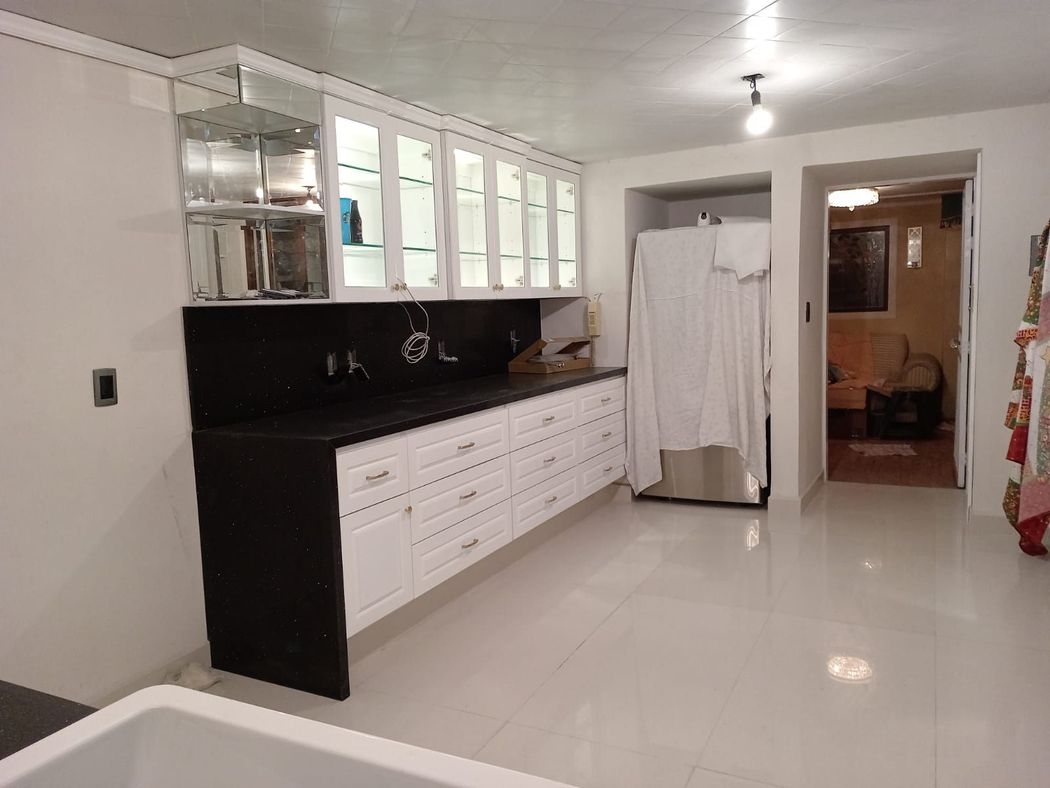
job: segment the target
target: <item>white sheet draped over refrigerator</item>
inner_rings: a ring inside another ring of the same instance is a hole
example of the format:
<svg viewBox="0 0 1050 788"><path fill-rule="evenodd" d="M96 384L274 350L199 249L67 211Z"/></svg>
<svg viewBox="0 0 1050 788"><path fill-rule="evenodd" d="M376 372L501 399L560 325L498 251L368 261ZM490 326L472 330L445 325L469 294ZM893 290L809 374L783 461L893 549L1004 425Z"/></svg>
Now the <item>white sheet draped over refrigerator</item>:
<svg viewBox="0 0 1050 788"><path fill-rule="evenodd" d="M627 382L627 476L636 493L662 480L660 450L688 450L709 446L736 448L744 460L745 468L765 486L767 482L765 423L769 408L769 220L751 220L727 225L648 231L638 235L632 287ZM718 238L729 225L733 236L719 251Z"/></svg>

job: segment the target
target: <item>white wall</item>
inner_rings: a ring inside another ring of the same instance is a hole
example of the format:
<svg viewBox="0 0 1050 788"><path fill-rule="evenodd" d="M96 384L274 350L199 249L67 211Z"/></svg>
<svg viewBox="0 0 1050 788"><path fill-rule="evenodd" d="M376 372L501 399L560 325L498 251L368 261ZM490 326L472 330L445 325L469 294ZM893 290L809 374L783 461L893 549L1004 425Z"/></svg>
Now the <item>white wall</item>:
<svg viewBox="0 0 1050 788"><path fill-rule="evenodd" d="M822 189L830 175L814 171L803 189L803 168L854 162L928 156L945 152L983 151L983 186L979 322L975 340L976 366L974 510L984 515L997 513L1008 469L1003 457L1008 437L1002 424L1015 358L1011 341L1025 301L1029 236L1040 231L1050 213L1050 148L1045 143L1045 130L1050 124L1050 104L878 125L788 137L766 139L588 164L583 173L583 228L588 292L605 289L605 333L598 363L622 363L626 357L627 322L626 261L622 255L619 228L625 227L624 189L765 171L772 172L772 318L773 334L772 417L773 497L796 500L822 469L811 437L818 434L823 413L819 394L821 368L801 369L819 359L822 340L818 320L805 326L803 301L809 299L816 310L823 298L823 223L819 245L813 239L823 207ZM915 171L909 174L923 178L931 173Z"/></svg>
<svg viewBox="0 0 1050 788"><path fill-rule="evenodd" d="M0 35L0 105L4 112L0 143L4 157L0 193L5 212L0 268L0 363L5 382L0 399L0 678L90 702L202 646L206 642L180 306L187 292L175 139L168 80ZM91 369L117 367L119 405L93 408Z"/></svg>
<svg viewBox="0 0 1050 788"><path fill-rule="evenodd" d="M769 190L752 193L720 196L695 199L679 200L669 203L669 227L695 226L699 212L705 210L718 216L771 218L771 199Z"/></svg>

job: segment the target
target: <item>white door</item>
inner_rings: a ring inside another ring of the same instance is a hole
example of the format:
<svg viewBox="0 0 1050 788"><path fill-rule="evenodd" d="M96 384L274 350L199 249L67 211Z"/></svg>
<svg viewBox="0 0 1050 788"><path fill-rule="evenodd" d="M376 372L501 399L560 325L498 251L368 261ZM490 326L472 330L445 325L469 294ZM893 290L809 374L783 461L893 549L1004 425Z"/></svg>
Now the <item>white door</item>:
<svg viewBox="0 0 1050 788"><path fill-rule="evenodd" d="M973 304L973 275L976 252L975 231L977 224L974 195L974 180L966 181L963 200L962 244L958 335L951 343L958 353L958 362L956 388L957 394L955 428L955 466L957 486L963 489L966 485L967 463L969 364L972 308Z"/></svg>

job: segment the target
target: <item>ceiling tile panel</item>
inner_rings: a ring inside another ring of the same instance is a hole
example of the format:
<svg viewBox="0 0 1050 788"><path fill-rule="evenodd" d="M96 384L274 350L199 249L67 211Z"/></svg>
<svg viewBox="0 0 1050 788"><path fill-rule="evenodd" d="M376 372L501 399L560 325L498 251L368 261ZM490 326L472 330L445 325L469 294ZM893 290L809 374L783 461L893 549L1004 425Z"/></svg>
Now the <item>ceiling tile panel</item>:
<svg viewBox="0 0 1050 788"><path fill-rule="evenodd" d="M1046 47L1050 0L541 0L0 0L1 8L162 55L175 56L236 42L315 70L323 70L441 112L451 112L534 141L540 148L584 161L742 139L749 103L741 75L761 70L764 102L775 113L775 135L1050 100L1050 47Z"/></svg>

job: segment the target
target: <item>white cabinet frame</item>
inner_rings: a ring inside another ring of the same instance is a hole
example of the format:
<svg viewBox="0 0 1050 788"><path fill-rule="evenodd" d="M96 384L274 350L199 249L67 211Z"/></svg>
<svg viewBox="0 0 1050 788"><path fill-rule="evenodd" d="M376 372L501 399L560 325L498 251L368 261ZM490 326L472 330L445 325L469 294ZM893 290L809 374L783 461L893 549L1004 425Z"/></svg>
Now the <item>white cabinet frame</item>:
<svg viewBox="0 0 1050 788"><path fill-rule="evenodd" d="M428 143L433 153L433 193L435 217L435 243L438 283L434 286L413 285L410 292L419 300L441 300L449 298L446 229L445 189L443 182L444 170L442 166L440 133L345 100L325 95L323 104L325 149L325 185L331 298L344 302L371 302L392 301L407 297L397 285L405 279L405 267L401 202L401 189L397 139L399 135ZM355 286L346 282L344 276L337 131L337 116L378 128L379 135L381 200L383 219L383 252L386 283L382 286Z"/></svg>
<svg viewBox="0 0 1050 788"><path fill-rule="evenodd" d="M534 297L531 279L527 215L527 186L526 163L524 156L450 132L443 132L445 170L448 253L447 257L452 285L452 298L459 299L527 298ZM456 148L482 157L484 169L484 189L487 271L487 281L484 286L463 284L460 260L460 244L455 152ZM523 285L517 286L513 283L501 281L502 276L497 175L497 161L510 164L519 168L521 185L520 216L522 232L522 269Z"/></svg>
<svg viewBox="0 0 1050 788"><path fill-rule="evenodd" d="M577 297L583 295L582 246L580 194L580 175L547 165L528 160L527 171L545 177L547 181L548 262L550 266L549 280L550 284L546 288L532 286L532 297L542 298L549 297ZM557 197L557 181L567 182L573 185L575 194L575 250L576 282L561 281L559 258L559 239Z"/></svg>

